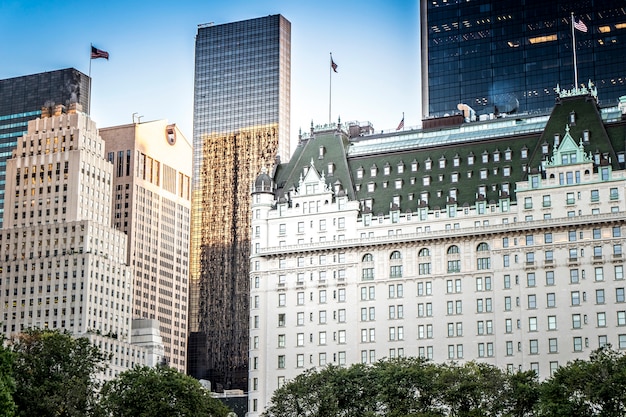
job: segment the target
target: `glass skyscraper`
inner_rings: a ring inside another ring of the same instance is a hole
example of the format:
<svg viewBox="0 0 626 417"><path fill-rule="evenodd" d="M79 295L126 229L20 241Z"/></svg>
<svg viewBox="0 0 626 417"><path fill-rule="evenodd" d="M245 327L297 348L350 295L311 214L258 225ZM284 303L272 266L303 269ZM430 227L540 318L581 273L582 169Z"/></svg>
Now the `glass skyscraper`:
<svg viewBox="0 0 626 417"><path fill-rule="evenodd" d="M438 116L455 113L459 103L467 104L479 114L518 111L542 111L551 109L555 101L555 87L571 88L574 83L571 13L587 26L587 32L575 30L578 77L579 84L587 84L590 79L597 86L602 104L616 104L617 100L626 90L626 9L623 3L612 0L521 0L421 0L423 112L425 116Z"/></svg>
<svg viewBox="0 0 626 417"><path fill-rule="evenodd" d="M40 116L42 107L61 104L69 107L69 103L80 103L85 113L89 114L89 77L75 69L69 68L60 70L35 74L0 80L0 228L2 228L4 210L6 174L6 162L10 157L12 152L17 146L17 139L27 133L27 122Z"/></svg>
<svg viewBox="0 0 626 417"><path fill-rule="evenodd" d="M285 159L289 157L290 70L291 23L280 15L270 16L220 25L207 24L199 26L196 38L194 104L194 154L192 188L192 220L190 264L190 293L188 361L188 373L196 378L210 381L213 390L240 389L247 391L250 270L250 235L251 231L250 192L252 183L263 167L271 168L275 163L277 155Z"/></svg>

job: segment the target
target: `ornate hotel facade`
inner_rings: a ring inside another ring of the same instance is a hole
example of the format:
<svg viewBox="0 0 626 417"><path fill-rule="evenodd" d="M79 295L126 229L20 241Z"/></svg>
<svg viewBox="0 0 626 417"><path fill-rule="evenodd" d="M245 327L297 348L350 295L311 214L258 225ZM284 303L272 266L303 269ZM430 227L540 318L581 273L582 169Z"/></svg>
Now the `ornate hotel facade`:
<svg viewBox="0 0 626 417"><path fill-rule="evenodd" d="M420 356L438 362L479 360L510 370L533 369L543 379L569 360L587 358L594 349L607 344L626 351L626 303L623 250L626 236L626 182L625 159L626 119L620 107L599 109L594 85L571 91L558 90L558 100L551 114L504 117L485 122L464 123L454 116L440 120L434 125L456 125L383 134L366 133L356 125L312 127L310 135L302 138L290 161L258 176L252 188L249 408L250 416L260 416L277 388L308 368L374 362L385 357Z"/></svg>

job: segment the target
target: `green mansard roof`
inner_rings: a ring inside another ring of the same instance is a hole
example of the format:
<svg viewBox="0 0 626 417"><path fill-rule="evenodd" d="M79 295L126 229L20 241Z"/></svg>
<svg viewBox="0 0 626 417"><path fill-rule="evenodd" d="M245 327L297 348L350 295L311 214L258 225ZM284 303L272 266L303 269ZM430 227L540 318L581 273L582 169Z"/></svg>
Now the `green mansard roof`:
<svg viewBox="0 0 626 417"><path fill-rule="evenodd" d="M514 116L483 122L466 123L456 127L427 130L415 130L350 138L340 125L313 131L310 137L302 139L290 161L277 167L274 177L279 196L285 196L297 186L302 173L312 165L320 174L324 173L327 184L333 189L342 189L350 200L360 200L364 210L387 214L391 210L415 212L418 208L443 209L450 204L473 206L479 200L498 202L501 198L515 201L515 183L526 180L529 173L541 173L542 165L552 156L555 140L562 140L568 133L577 144L582 142L585 152L597 155L600 164L611 164L614 170L624 169L623 157L625 149L626 123L617 109L600 111L593 94L575 95L563 95L549 116Z"/></svg>

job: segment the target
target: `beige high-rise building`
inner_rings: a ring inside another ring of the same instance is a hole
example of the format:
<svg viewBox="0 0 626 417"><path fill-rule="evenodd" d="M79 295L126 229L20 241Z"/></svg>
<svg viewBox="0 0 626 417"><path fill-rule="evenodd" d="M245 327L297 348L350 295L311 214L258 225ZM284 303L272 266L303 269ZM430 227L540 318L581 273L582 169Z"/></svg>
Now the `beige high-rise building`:
<svg viewBox="0 0 626 417"><path fill-rule="evenodd" d="M111 215L113 228L124 232L128 238L127 264L134 269L134 299L132 310L132 317L158 320L164 347L164 358L168 365L185 372L186 364L190 214L190 185L192 154L192 147L176 126L164 120L102 128L99 135L104 139L106 157L113 165L113 197Z"/></svg>
<svg viewBox="0 0 626 417"><path fill-rule="evenodd" d="M29 328L56 329L69 332L76 337L85 337L111 357L105 374L97 378L108 379L136 365L153 365L162 361L163 355L158 333L151 323L132 320L133 287L132 270L127 261L127 237L111 225L111 212L113 167L105 159L104 144L93 121L81 109L80 104L72 104L68 110L61 105L43 109L41 118L29 121L27 133L18 139L16 148L7 162L6 206L3 227L0 231L0 315L3 333L10 338ZM130 343L136 335L140 345Z"/></svg>

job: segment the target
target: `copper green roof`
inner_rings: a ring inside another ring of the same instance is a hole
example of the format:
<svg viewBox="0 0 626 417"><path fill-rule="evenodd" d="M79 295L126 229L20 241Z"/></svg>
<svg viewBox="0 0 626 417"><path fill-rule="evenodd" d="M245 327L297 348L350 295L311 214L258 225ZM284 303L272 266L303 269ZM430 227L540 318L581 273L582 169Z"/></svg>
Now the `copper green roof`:
<svg viewBox="0 0 626 417"><path fill-rule="evenodd" d="M349 197L371 205L373 214L388 213L392 207L403 212L415 212L422 202L422 197L427 197L429 209L444 208L449 204L474 206L478 200L495 201L508 198L515 202L515 182L526 180L529 172L541 172L541 166L552 154L556 133L561 138L565 137L567 128L572 140L578 143L584 136L589 139L584 144L584 151L602 155L603 163L611 163L614 169L624 169L623 158L626 135L626 125L617 109L600 112L594 97L587 95L561 98L549 116L510 117L486 122L467 123L459 126L434 130L415 130L373 135L349 139L342 128L321 130L301 141L289 163L279 165L274 178L281 194L296 187L304 168L314 166L320 173L325 172L327 183L332 187L339 183ZM451 191L456 195L456 199L450 199ZM399 207L393 206L394 201L399 203ZM547 144L548 154L543 152Z"/></svg>

